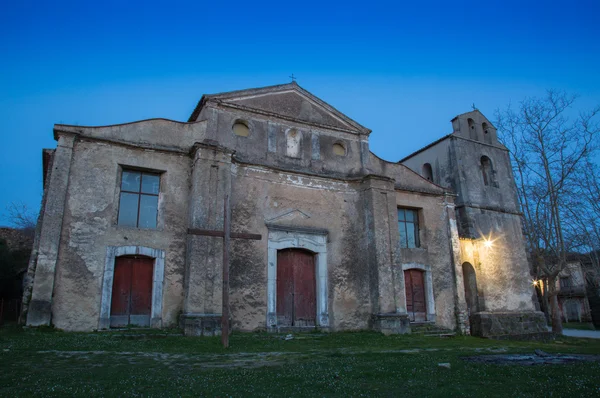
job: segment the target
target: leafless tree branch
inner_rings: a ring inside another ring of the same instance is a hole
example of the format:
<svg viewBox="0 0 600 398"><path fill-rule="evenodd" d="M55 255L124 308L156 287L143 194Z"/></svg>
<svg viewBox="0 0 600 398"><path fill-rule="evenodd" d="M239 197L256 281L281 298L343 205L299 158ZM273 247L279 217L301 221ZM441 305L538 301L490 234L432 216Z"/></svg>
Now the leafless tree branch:
<svg viewBox="0 0 600 398"><path fill-rule="evenodd" d="M568 253L592 246L594 231L600 231L600 213L593 213L599 207L600 191L589 193L590 187L598 186L598 173L589 173L596 152L599 148L600 131L597 118L600 108L573 116L572 108L577 97L561 91L549 90L543 98L528 98L521 102L516 112L510 105L503 111L496 111L497 120L496 124L502 141L510 151L519 201L523 214L524 233L527 241L527 246L536 277L547 281L554 332L562 332L562 327L555 290L557 276L566 267ZM590 216L595 218L595 225L590 224Z"/></svg>

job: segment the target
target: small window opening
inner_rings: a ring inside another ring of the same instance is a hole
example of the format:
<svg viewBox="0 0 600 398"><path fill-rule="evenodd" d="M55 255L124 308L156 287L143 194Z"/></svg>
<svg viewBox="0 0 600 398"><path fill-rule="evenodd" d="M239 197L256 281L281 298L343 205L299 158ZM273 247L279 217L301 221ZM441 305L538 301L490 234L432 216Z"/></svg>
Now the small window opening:
<svg viewBox="0 0 600 398"><path fill-rule="evenodd" d="M422 176L429 181L433 182L433 173L431 164L427 163L425 163L422 168Z"/></svg>
<svg viewBox="0 0 600 398"><path fill-rule="evenodd" d="M472 139L477 140L477 133L474 121L472 121L474 120L470 118L466 121L468 122L469 133L469 137Z"/></svg>
<svg viewBox="0 0 600 398"><path fill-rule="evenodd" d="M496 186L495 182L494 181L494 172L491 160L486 156L482 156L481 159L481 170L484 183L484 185L488 186L489 185Z"/></svg>
<svg viewBox="0 0 600 398"><path fill-rule="evenodd" d="M245 137L249 136L249 128L247 124L245 122L241 121L236 121L234 124L232 129L234 134L238 136Z"/></svg>
<svg viewBox="0 0 600 398"><path fill-rule="evenodd" d="M333 144L333 153L336 155L341 156L345 156L346 153L345 148L342 144L338 143L334 143L336 144Z"/></svg>
<svg viewBox="0 0 600 398"><path fill-rule="evenodd" d="M484 135L484 141L489 144L493 143L492 142L492 137L490 133L489 127L486 122L482 123L482 128Z"/></svg>

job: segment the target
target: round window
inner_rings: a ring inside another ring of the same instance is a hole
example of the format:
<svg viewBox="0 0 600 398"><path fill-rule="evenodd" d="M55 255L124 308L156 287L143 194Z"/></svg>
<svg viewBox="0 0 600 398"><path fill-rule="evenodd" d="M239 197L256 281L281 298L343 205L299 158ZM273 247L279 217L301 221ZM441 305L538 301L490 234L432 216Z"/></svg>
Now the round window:
<svg viewBox="0 0 600 398"><path fill-rule="evenodd" d="M249 129L247 125L243 122L239 121L237 121L233 126L232 130L235 135L245 137L249 136Z"/></svg>
<svg viewBox="0 0 600 398"><path fill-rule="evenodd" d="M341 156L345 156L346 153L343 145L338 143L334 143L336 144L333 144L333 153L336 155Z"/></svg>

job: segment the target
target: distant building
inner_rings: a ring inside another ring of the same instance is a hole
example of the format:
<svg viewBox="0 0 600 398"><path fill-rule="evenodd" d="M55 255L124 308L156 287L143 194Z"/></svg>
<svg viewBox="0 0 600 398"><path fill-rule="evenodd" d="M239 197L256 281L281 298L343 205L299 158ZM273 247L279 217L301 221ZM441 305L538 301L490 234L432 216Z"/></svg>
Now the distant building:
<svg viewBox="0 0 600 398"><path fill-rule="evenodd" d="M497 142L495 127L477 110L452 119L452 133L397 163L384 161L369 151L369 130L293 83L283 85L203 96L187 123L156 119L103 127L54 125L57 147L45 163L45 194L41 228L29 273L33 281L24 297L28 325L52 325L65 330L91 330L131 324L158 327L181 325L190 336L220 334L223 253L224 197L230 197L233 235L230 250L231 321L234 329L244 331L318 328L328 330L374 329L389 333L407 333L418 322L485 336L545 332L544 314L535 311L513 178L506 148Z"/></svg>
<svg viewBox="0 0 600 398"><path fill-rule="evenodd" d="M560 272L559 277L556 282L556 289L558 293L558 302L562 318L564 322L591 322L591 311L586 292L586 282L584 272L580 262L569 262L566 267Z"/></svg>

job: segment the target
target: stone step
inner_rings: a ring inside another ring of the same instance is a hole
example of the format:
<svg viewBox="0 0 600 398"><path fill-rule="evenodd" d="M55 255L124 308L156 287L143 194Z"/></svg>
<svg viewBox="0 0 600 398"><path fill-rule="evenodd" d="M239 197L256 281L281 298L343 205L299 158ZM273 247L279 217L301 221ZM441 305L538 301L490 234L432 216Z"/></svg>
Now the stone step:
<svg viewBox="0 0 600 398"><path fill-rule="evenodd" d="M312 332L317 330L318 329L314 326L281 326L276 329L277 333L293 333Z"/></svg>
<svg viewBox="0 0 600 398"><path fill-rule="evenodd" d="M446 337L450 337L456 335L454 331L441 327L432 322L412 322L411 325L411 330L412 334L427 336Z"/></svg>
<svg viewBox="0 0 600 398"><path fill-rule="evenodd" d="M441 333L427 333L421 334L425 337L433 337L446 338L450 338L456 336L456 333L454 332L445 332Z"/></svg>

